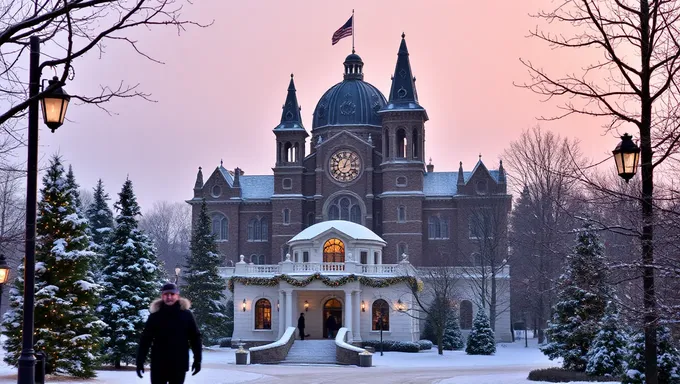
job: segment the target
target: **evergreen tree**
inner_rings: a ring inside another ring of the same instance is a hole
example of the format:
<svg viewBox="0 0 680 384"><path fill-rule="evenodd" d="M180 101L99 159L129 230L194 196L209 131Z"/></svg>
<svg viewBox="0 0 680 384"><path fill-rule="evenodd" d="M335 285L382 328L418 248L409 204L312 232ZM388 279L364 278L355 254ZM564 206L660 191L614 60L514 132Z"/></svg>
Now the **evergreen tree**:
<svg viewBox="0 0 680 384"><path fill-rule="evenodd" d="M465 344L462 333L460 329L459 320L455 313L455 311L451 311L451 314L447 320L443 338L444 349L449 350L462 350L465 346Z"/></svg>
<svg viewBox="0 0 680 384"><path fill-rule="evenodd" d="M211 230L211 220L208 214L206 202L202 201L200 210L190 246L191 252L186 265L186 272L183 276L185 283L182 290L183 296L193 302L193 312L205 343L210 344L215 343L220 337L224 337L228 330L228 320L223 293L226 288L226 282L218 273L218 268L221 264L221 260L215 240Z"/></svg>
<svg viewBox="0 0 680 384"><path fill-rule="evenodd" d="M587 362L586 358L591 342L595 337L599 329L598 321L603 317L607 300L608 290L606 283L606 263L603 253L603 247L597 235L591 228L591 224L587 222L578 234L578 239L572 253L567 256L566 271L559 279L557 301L553 309L553 317L548 326L547 332L550 342L540 349L551 359L563 357L563 367L568 370L585 371Z"/></svg>
<svg viewBox="0 0 680 384"><path fill-rule="evenodd" d="M78 190L79 186L76 181L75 178L72 167L70 164L66 176L66 182L76 206L77 210L82 210L82 203L80 199L80 194Z"/></svg>
<svg viewBox="0 0 680 384"><path fill-rule="evenodd" d="M97 185L94 189L93 200L90 206L87 208L86 215L90 223L90 228L92 235L93 248L99 255L95 272L99 278L104 265L103 254L105 250L105 246L107 242L107 238L113 229L114 224L113 219L113 213L107 203L110 199L109 195L105 192L102 180L98 179Z"/></svg>
<svg viewBox="0 0 680 384"><path fill-rule="evenodd" d="M672 346L670 332L667 327L661 326L657 328L657 350L658 384L676 384L680 383L680 354L677 349ZM636 332L629 340L627 353L623 364L624 374L621 384L645 384L645 359L644 361L645 340L643 332Z"/></svg>
<svg viewBox="0 0 680 384"><path fill-rule="evenodd" d="M586 374L593 376L620 377L623 372L622 366L626 351L627 338L625 334L621 329L618 310L616 306L613 302L608 302L605 314L600 323L600 329L592 343L586 356L587 363L586 368Z"/></svg>
<svg viewBox="0 0 680 384"><path fill-rule="evenodd" d="M146 320L150 303L158 296L161 284L159 263L156 256L152 241L138 228L137 218L142 214L133 191L132 181L126 180L119 195L119 199L113 207L119 212L115 219L115 227L105 248L106 264L103 270L103 280L104 292L101 305L98 307L103 319L109 326L105 331L106 341L104 351L105 361L111 363L118 369L122 362L129 363L135 361L138 339Z"/></svg>
<svg viewBox="0 0 680 384"><path fill-rule="evenodd" d="M60 158L55 155L43 180L36 227L35 306L35 349L47 355L46 372L51 373L63 373L86 378L95 376L96 356L101 343L99 331L107 325L98 319L94 310L99 298L99 286L94 283L90 267L96 254L90 250L90 240L87 234L87 222L76 205L77 195L73 193L76 184L72 172L66 177ZM23 294L23 286L17 282L11 292L11 309L5 317L5 334L7 338L5 362L15 365L20 351L20 330L23 314L17 307L22 301L16 297Z"/></svg>
<svg viewBox="0 0 680 384"><path fill-rule="evenodd" d="M494 333L490 326L489 320L483 309L479 309L475 318L471 332L468 336L467 345L465 350L468 355L493 355L496 351L495 338Z"/></svg>

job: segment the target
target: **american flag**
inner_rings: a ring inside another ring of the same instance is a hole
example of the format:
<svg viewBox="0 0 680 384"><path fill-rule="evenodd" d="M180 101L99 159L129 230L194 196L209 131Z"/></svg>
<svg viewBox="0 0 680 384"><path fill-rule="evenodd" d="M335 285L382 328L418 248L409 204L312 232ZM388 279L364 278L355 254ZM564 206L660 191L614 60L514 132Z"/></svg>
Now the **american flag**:
<svg viewBox="0 0 680 384"><path fill-rule="evenodd" d="M332 39L332 45L335 45L341 39L345 37L351 36L353 32L353 15L352 15L345 24L341 27L333 34Z"/></svg>

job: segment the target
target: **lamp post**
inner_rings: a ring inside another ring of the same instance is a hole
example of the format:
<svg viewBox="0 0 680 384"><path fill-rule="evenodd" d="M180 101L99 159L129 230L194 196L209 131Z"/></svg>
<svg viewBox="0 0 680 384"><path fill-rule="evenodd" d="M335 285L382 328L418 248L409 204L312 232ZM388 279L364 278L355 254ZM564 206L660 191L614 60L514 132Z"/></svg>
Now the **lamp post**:
<svg viewBox="0 0 680 384"><path fill-rule="evenodd" d="M174 267L175 275L175 284L178 284L180 274L181 270L181 267L178 265L176 265L175 269Z"/></svg>
<svg viewBox="0 0 680 384"><path fill-rule="evenodd" d="M35 257L36 217L37 201L38 153L39 111L40 77L40 38L36 36L30 36L29 89L28 124L28 136L26 218L25 252L24 271L24 292L22 336L22 349L18 364L18 384L35 384L35 352L33 348L34 316ZM54 91L42 99L43 108L43 117L46 125L54 132L63 122L70 97L62 90L56 77L49 82L52 87L56 86Z"/></svg>
<svg viewBox="0 0 680 384"><path fill-rule="evenodd" d="M640 163L642 188L642 225L641 244L643 271L643 304L645 312L644 319L645 349L645 374L650 384L656 384L658 371L657 362L657 323L654 267L653 246L653 225L654 221L653 198L653 188L654 190L651 137L649 128L645 129L640 128L641 139L639 148L632 140L632 136L625 134L621 137L621 141L613 152L618 174L627 182L636 174L639 159Z"/></svg>

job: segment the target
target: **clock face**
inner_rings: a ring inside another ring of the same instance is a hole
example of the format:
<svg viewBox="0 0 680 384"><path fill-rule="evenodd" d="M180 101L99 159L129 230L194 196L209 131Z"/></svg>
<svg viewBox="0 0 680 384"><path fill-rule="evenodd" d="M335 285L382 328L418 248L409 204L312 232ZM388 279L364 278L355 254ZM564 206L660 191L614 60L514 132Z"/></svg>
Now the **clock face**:
<svg viewBox="0 0 680 384"><path fill-rule="evenodd" d="M329 162L330 174L336 180L342 182L350 182L357 178L361 169L361 160L359 156L356 152L349 150L339 150L332 155Z"/></svg>

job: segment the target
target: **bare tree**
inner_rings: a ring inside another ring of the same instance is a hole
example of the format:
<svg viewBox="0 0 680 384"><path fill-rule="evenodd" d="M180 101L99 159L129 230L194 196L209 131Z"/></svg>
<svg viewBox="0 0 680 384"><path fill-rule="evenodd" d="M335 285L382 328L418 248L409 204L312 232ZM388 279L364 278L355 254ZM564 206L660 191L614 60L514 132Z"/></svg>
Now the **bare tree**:
<svg viewBox="0 0 680 384"><path fill-rule="evenodd" d="M158 257L163 261L170 274L174 276L174 267L177 265L184 265L186 257L189 252L189 248L191 237L191 215L190 206L184 203L162 201L154 203L152 209L144 214L140 222L140 226L146 234L150 236L155 243Z"/></svg>
<svg viewBox="0 0 680 384"><path fill-rule="evenodd" d="M18 253L23 248L24 233L25 203L20 186L20 182L19 175L11 171L0 171L0 252L8 256Z"/></svg>
<svg viewBox="0 0 680 384"><path fill-rule="evenodd" d="M443 340L447 322L454 313L456 301L460 299L460 271L454 267L447 267L443 262L440 267L421 267L409 273L422 283L408 286L413 299L413 309L403 312L421 321L430 321L437 339L438 353L442 356L444 348Z"/></svg>
<svg viewBox="0 0 680 384"><path fill-rule="evenodd" d="M76 74L74 65L77 60L89 53L103 56L108 45L126 44L143 58L159 63L160 61L143 52L132 32L159 26L170 26L181 32L188 26L205 26L182 18L183 4L190 4L190 0L133 0L129 1L111 0L8 0L0 4L0 16L2 23L0 34L0 102L4 105L0 111L0 125L15 144L23 141L19 130L14 129L9 120L23 116L30 102L25 72L29 47L29 37L39 36L46 59L40 63L40 71L51 66L62 84L67 79L73 80ZM121 81L116 84L101 85L97 94L74 94L71 99L105 108L103 104L115 98L140 97L149 100L150 94L141 90L138 84L129 84ZM38 99L58 85L54 84L42 90L37 96Z"/></svg>
<svg viewBox="0 0 680 384"><path fill-rule="evenodd" d="M508 226L507 213L511 205L509 194L506 199L486 201L484 205L464 210L469 220L469 236L474 248L472 266L463 267L463 272L477 299L477 305L484 309L489 308L489 319L492 330L496 330L496 321L499 316L510 310L509 291L510 287L504 274L509 264L508 255Z"/></svg>
<svg viewBox="0 0 680 384"><path fill-rule="evenodd" d="M538 13L536 17L544 21L567 25L572 33L548 33L537 28L531 35L557 48L596 52L600 57L590 64L579 68L580 73L563 76L552 74L529 61L522 60L533 80L523 86L547 98L563 98L563 113L549 119L557 119L575 114L604 118L603 128L608 132L624 126L637 130L640 139L642 191L641 267L644 290L643 304L644 310L646 377L650 384L657 384L656 327L658 319L654 278L655 272L653 236L655 221L653 170L677 152L680 141L680 131L678 127L678 73L680 69L680 32L677 27L680 16L680 3L672 0L566 0L551 10Z"/></svg>
<svg viewBox="0 0 680 384"><path fill-rule="evenodd" d="M543 330L550 315L550 310L553 304L553 290L563 262L569 249L567 242L571 241L570 232L573 227L573 196L577 191L577 184L569 175L571 170L582 163L578 141L567 139L536 126L523 132L519 138L511 143L504 155L508 168L508 175L517 195L521 197L512 216L511 228L512 264L512 280L516 295L523 291L530 294L532 317L541 344L544 340Z"/></svg>

